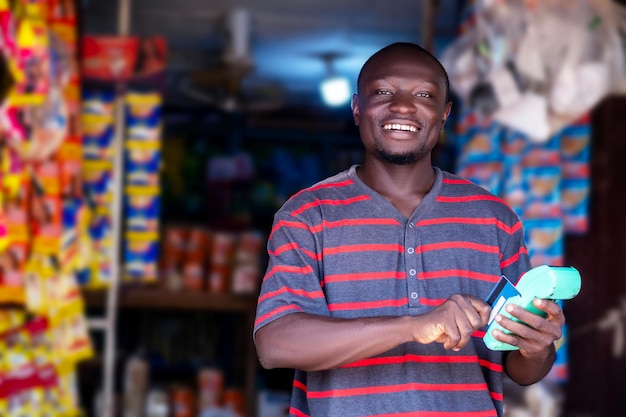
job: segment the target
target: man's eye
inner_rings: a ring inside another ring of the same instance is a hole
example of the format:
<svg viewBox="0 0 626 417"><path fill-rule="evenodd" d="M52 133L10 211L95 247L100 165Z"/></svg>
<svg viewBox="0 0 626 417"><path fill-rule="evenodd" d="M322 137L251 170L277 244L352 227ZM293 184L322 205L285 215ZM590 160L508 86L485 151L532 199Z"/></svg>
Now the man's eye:
<svg viewBox="0 0 626 417"><path fill-rule="evenodd" d="M390 95L391 93L390 91L386 90L378 90L376 93L379 95Z"/></svg>
<svg viewBox="0 0 626 417"><path fill-rule="evenodd" d="M417 97L422 97L426 98L431 97L431 94L426 92L421 92L416 94Z"/></svg>

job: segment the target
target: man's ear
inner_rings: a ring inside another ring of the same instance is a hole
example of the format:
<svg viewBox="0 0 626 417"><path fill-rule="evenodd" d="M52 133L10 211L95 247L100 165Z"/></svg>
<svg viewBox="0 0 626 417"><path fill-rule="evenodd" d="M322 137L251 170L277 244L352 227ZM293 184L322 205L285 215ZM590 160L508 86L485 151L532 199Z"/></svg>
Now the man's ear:
<svg viewBox="0 0 626 417"><path fill-rule="evenodd" d="M442 123L442 129L445 124L451 112L452 105L452 101L449 101L445 106L443 114Z"/></svg>
<svg viewBox="0 0 626 417"><path fill-rule="evenodd" d="M357 93L356 93L355 92L352 96L351 107L354 123L358 126L360 122L359 117L358 95Z"/></svg>

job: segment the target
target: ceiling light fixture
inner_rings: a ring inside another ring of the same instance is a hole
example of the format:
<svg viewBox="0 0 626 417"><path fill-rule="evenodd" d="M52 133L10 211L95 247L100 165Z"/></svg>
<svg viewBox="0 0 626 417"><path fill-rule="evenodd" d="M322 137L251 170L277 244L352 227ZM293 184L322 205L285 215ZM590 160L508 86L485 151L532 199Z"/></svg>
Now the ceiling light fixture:
<svg viewBox="0 0 626 417"><path fill-rule="evenodd" d="M321 55L327 67L327 77L320 83L320 93L325 104L332 107L340 106L345 104L349 101L351 94L349 82L347 78L335 74L333 64L334 60L340 55L337 53L330 52Z"/></svg>
<svg viewBox="0 0 626 417"><path fill-rule="evenodd" d="M332 76L322 81L320 88L323 100L327 105L335 107L347 103L350 97L350 89L348 80L346 78L337 76Z"/></svg>

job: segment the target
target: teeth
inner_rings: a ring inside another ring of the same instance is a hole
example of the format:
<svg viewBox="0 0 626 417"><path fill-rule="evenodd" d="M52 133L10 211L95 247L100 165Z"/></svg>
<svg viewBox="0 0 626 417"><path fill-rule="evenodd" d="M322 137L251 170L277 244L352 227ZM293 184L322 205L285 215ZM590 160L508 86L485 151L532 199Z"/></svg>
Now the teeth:
<svg viewBox="0 0 626 417"><path fill-rule="evenodd" d="M383 129L386 130L399 130L403 131L416 132L417 128L413 126L409 125L395 124L385 124L387 125L383 125Z"/></svg>

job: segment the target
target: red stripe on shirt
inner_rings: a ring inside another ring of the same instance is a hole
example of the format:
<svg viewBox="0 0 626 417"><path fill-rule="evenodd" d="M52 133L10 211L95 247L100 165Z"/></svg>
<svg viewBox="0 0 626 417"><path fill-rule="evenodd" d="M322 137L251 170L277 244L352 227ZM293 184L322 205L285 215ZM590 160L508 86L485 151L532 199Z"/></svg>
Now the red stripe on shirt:
<svg viewBox="0 0 626 417"><path fill-rule="evenodd" d="M276 265L269 271L268 271L263 280L264 281L271 277L273 275L278 272L294 273L299 274L305 274L312 273L313 271L312 267L307 265L307 266L300 267L285 265Z"/></svg>
<svg viewBox="0 0 626 417"><path fill-rule="evenodd" d="M472 337L481 338L483 338L486 333L484 330L476 330L472 335Z"/></svg>
<svg viewBox="0 0 626 417"><path fill-rule="evenodd" d="M498 197L490 195L472 195L470 196L455 196L451 197L445 196L440 196L436 198L436 202L449 203L460 203L480 201L495 201L508 206L505 201Z"/></svg>
<svg viewBox="0 0 626 417"><path fill-rule="evenodd" d="M298 389L305 392L307 391L307 388L305 384L298 380L294 380L293 382L293 386Z"/></svg>
<svg viewBox="0 0 626 417"><path fill-rule="evenodd" d="M447 218L427 219L417 222L416 226L427 226L453 223L475 225L494 225L509 234L512 234L518 230L522 226L521 222L517 222L514 226L510 226L495 218L488 217L490 218Z"/></svg>
<svg viewBox="0 0 626 417"><path fill-rule="evenodd" d="M476 411L462 411L458 412L446 411L416 411L392 413L388 413L363 416L364 417L497 417L497 413L493 410L480 410Z"/></svg>
<svg viewBox="0 0 626 417"><path fill-rule="evenodd" d="M256 327L261 323L266 320L272 317L285 311L295 310L296 311L302 311L301 307L294 304L288 304L290 305L285 305L275 309L257 318L255 322L255 327Z"/></svg>
<svg viewBox="0 0 626 417"><path fill-rule="evenodd" d="M380 365L390 365L408 363L474 363L478 362L478 356L426 356L410 354L401 356L377 357L357 361L341 366L345 368L364 367Z"/></svg>
<svg viewBox="0 0 626 417"><path fill-rule="evenodd" d="M443 183L450 184L473 184L472 182L466 179L458 178L460 179L444 178L442 179Z"/></svg>
<svg viewBox="0 0 626 417"><path fill-rule="evenodd" d="M371 197L364 195L360 195L352 198L339 200L316 200L309 203L304 204L299 208L291 212L291 216L296 216L309 209L316 207L325 205L336 206L347 205L370 200Z"/></svg>
<svg viewBox="0 0 626 417"><path fill-rule="evenodd" d="M304 249L294 242L290 242L286 244L279 247L274 251L268 251L268 255L277 256L285 252L292 250L299 250L300 252L317 261L321 260L321 256L316 253L309 250Z"/></svg>
<svg viewBox="0 0 626 417"><path fill-rule="evenodd" d="M356 245L350 245L338 246L333 248L329 248L323 249L323 256L334 255L344 253L374 251L378 252L383 251L400 252L401 254L404 250L403 246L396 244L360 244Z"/></svg>
<svg viewBox="0 0 626 417"><path fill-rule="evenodd" d="M380 300L359 302L339 303L329 303L328 306L329 311L341 311L350 310L369 309L391 307L398 307L406 305L408 302L408 298L401 298L403 299L391 300Z"/></svg>
<svg viewBox="0 0 626 417"><path fill-rule="evenodd" d="M501 268L504 268L509 266L513 264L518 261L521 254L528 254L528 251L526 247L522 247L516 254L509 258L501 261Z"/></svg>
<svg viewBox="0 0 626 417"><path fill-rule="evenodd" d="M447 299L436 299L424 298L420 298L419 302L423 305L436 307L437 306L441 305Z"/></svg>
<svg viewBox="0 0 626 417"><path fill-rule="evenodd" d="M491 398L497 401L503 401L503 395L502 393L498 393L491 391L489 393Z"/></svg>
<svg viewBox="0 0 626 417"><path fill-rule="evenodd" d="M309 415L304 413L299 410L295 409L292 405L289 409L289 414L290 416L303 417L310 417Z"/></svg>
<svg viewBox="0 0 626 417"><path fill-rule="evenodd" d="M423 272L418 273L418 279L436 279L441 278L456 277L465 278L489 282L496 282L500 279L500 275L487 274L464 270L453 269L451 270L446 270Z"/></svg>
<svg viewBox="0 0 626 417"><path fill-rule="evenodd" d="M457 241L455 242L443 242L424 245L421 245L415 248L415 252L416 254L425 252L429 251L451 249L467 249L479 251L489 253L499 253L499 247L495 246L479 244L474 242L469 242Z"/></svg>
<svg viewBox="0 0 626 417"><path fill-rule="evenodd" d="M315 233L320 232L324 229L328 229L333 228L351 226L366 226L379 225L383 226L390 225L395 225L400 226L400 224L397 220L388 218L367 218L363 219L346 219L338 221L328 222L330 221L323 221L321 224L311 227L311 231Z"/></svg>
<svg viewBox="0 0 626 417"><path fill-rule="evenodd" d="M268 298L272 298L273 297L281 294L288 293L299 296L312 299L317 298L323 298L325 294L321 291L307 291L299 289L294 289L284 286L279 289L274 291L268 292L263 295L258 299L258 303L259 303Z"/></svg>
<svg viewBox="0 0 626 417"><path fill-rule="evenodd" d="M313 399L342 397L381 394L404 392L413 390L424 391L480 391L488 389L486 383L468 384L437 384L415 383L407 383L405 384L400 384L380 386L373 386L353 388L337 389L322 391L307 391L307 397Z"/></svg>
<svg viewBox="0 0 626 417"><path fill-rule="evenodd" d="M479 362L480 366L481 366L495 372L503 372L503 366L500 364L494 363L480 358Z"/></svg>
<svg viewBox="0 0 626 417"><path fill-rule="evenodd" d="M334 282L340 282L361 281L372 280L395 279L406 279L406 273L397 271L370 272L349 273L345 274L337 274L329 275L325 276L324 281L325 283Z"/></svg>
<svg viewBox="0 0 626 417"><path fill-rule="evenodd" d="M340 182L320 184L310 187L304 189L294 194L294 197L303 193L308 192L315 191L321 189L338 188L352 185L354 184L353 180L349 179Z"/></svg>
<svg viewBox="0 0 626 417"><path fill-rule="evenodd" d="M281 220L279 220L272 229L269 236L270 239L277 230L283 227L296 228L302 229L306 229L310 228L306 225L300 222Z"/></svg>

